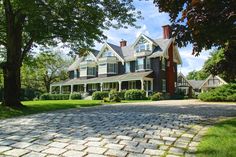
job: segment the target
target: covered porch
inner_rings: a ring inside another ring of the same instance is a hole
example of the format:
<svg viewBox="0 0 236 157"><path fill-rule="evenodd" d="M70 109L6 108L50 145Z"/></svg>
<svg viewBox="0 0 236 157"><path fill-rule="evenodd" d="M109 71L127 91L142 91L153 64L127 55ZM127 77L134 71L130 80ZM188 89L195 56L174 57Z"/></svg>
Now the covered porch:
<svg viewBox="0 0 236 157"><path fill-rule="evenodd" d="M145 90L148 97L149 93L153 91L153 78L149 76L152 72L153 71L149 71L147 72L141 72L131 73L120 75L102 78L96 77L98 78L84 79L85 80L79 79L74 79L62 82L63 83L59 83L51 84L50 87L50 93L56 93L63 94L76 92L87 93L91 94L95 91L109 91L114 89L115 90L119 91L131 89L138 89Z"/></svg>

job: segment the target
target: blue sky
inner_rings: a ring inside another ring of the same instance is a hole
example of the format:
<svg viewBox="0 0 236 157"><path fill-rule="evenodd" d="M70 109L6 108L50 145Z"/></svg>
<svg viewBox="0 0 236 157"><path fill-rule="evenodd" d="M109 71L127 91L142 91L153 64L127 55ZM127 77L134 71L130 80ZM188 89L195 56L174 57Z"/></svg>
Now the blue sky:
<svg viewBox="0 0 236 157"><path fill-rule="evenodd" d="M170 24L168 14L159 12L157 7L151 2L153 1L140 1L136 0L134 4L137 10L140 10L144 19L140 20L139 19L137 23L142 28L138 29L137 29L133 27L129 27L128 29L111 29L107 31L105 31L105 35L108 37L107 42L110 42L114 44L119 45L119 41L124 38L128 43L128 45L133 43L138 35L142 33L154 39L163 37L162 36L162 26L168 24ZM179 50L183 63L181 67L180 65L177 69L186 75L189 71L201 69L203 65L205 60L208 58L209 54L210 51L203 51L200 56L196 57L192 55L191 56L192 51L192 47L193 46L189 45L188 46L183 48L179 48ZM102 45L103 44L96 43L96 49L100 49Z"/></svg>

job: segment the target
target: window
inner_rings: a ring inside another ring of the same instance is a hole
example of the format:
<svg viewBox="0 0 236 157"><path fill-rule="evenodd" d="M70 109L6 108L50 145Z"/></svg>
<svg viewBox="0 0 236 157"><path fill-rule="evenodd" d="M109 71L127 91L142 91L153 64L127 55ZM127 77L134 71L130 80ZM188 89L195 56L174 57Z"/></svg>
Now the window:
<svg viewBox="0 0 236 157"><path fill-rule="evenodd" d="M166 92L166 79L162 79L162 92Z"/></svg>
<svg viewBox="0 0 236 157"><path fill-rule="evenodd" d="M77 76L77 70L74 70L74 78L77 78L78 74Z"/></svg>
<svg viewBox="0 0 236 157"><path fill-rule="evenodd" d="M146 58L146 69L151 69L151 63L150 58Z"/></svg>
<svg viewBox="0 0 236 157"><path fill-rule="evenodd" d="M129 81L128 84L128 89L136 89L136 81Z"/></svg>
<svg viewBox="0 0 236 157"><path fill-rule="evenodd" d="M85 61L90 61L94 60L92 56L91 55L87 55L89 56L86 56Z"/></svg>
<svg viewBox="0 0 236 157"><path fill-rule="evenodd" d="M118 87L118 83L114 82L112 83L104 83L103 86L103 90L117 89Z"/></svg>
<svg viewBox="0 0 236 157"><path fill-rule="evenodd" d="M113 56L113 53L110 51L105 51L102 56L103 57L109 57Z"/></svg>
<svg viewBox="0 0 236 157"><path fill-rule="evenodd" d="M126 62L125 65L125 72L128 73L130 72L130 62Z"/></svg>
<svg viewBox="0 0 236 157"><path fill-rule="evenodd" d="M110 64L112 63L108 63L107 66L107 72L110 73L117 73L117 64L115 63Z"/></svg>
<svg viewBox="0 0 236 157"><path fill-rule="evenodd" d="M161 67L164 72L166 69L166 60L163 58L162 57L161 63Z"/></svg>
<svg viewBox="0 0 236 157"><path fill-rule="evenodd" d="M150 49L150 44L146 43L141 43L136 46L136 50L137 54L139 52L145 51L149 51Z"/></svg>
<svg viewBox="0 0 236 157"><path fill-rule="evenodd" d="M136 70L140 70L144 69L144 58L137 58L136 63Z"/></svg>
<svg viewBox="0 0 236 157"><path fill-rule="evenodd" d="M87 67L87 75L92 76L96 75L96 71L95 67Z"/></svg>

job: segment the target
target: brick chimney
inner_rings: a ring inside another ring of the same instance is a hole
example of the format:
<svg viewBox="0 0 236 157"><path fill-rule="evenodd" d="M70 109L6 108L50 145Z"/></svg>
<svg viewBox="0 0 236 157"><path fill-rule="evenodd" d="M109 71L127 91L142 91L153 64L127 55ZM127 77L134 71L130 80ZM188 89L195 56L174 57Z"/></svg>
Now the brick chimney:
<svg viewBox="0 0 236 157"><path fill-rule="evenodd" d="M120 47L125 47L127 45L127 41L122 39L120 42Z"/></svg>
<svg viewBox="0 0 236 157"><path fill-rule="evenodd" d="M172 32L171 34L171 29L170 25L166 25L162 26L163 28L163 37L164 39L168 39L171 38Z"/></svg>

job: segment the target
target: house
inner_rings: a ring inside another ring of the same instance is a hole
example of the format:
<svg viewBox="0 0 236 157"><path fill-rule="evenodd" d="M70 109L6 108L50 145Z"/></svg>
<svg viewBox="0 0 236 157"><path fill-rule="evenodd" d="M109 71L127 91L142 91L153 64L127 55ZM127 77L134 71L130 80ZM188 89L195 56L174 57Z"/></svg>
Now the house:
<svg viewBox="0 0 236 157"><path fill-rule="evenodd" d="M53 93L78 92L91 93L95 91L108 91L115 88L118 91L132 89L141 89L145 90L147 95L152 92L164 92L173 95L175 91L177 80L177 65L182 63L181 58L174 40L171 36L171 30L169 25L163 26L163 38L159 39L152 39L142 33L131 45L127 45L127 41L124 40L120 41L120 46L109 43L105 43L100 50L92 50L85 56L77 56L73 64L68 69L69 79L61 82L54 83L50 85L50 92Z"/></svg>
<svg viewBox="0 0 236 157"><path fill-rule="evenodd" d="M227 84L223 79L218 76L215 76L211 75L207 78L204 80L188 80L181 72L178 74L177 83L177 89L190 97L194 94L198 95L199 93L207 91L214 88L218 87L222 85Z"/></svg>

